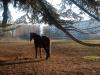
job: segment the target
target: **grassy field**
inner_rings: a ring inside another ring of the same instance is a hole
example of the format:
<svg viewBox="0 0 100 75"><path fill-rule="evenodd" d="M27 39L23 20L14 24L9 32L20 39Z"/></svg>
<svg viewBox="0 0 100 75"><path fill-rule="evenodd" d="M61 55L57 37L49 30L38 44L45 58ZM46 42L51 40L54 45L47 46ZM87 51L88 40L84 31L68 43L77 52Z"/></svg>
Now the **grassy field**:
<svg viewBox="0 0 100 75"><path fill-rule="evenodd" d="M51 43L51 56L46 62L45 57L45 55L44 51L43 51L41 60L38 56L38 59L35 59L34 56L35 55L34 44L29 42L30 41L18 41L10 42L12 41L6 42L2 41L1 43L0 41L0 75L100 75L100 47L90 47L81 45L76 43L72 41L60 40L52 40ZM96 40L93 40L91 41L94 43L100 43L100 41ZM85 40L83 41L90 42L91 40Z"/></svg>

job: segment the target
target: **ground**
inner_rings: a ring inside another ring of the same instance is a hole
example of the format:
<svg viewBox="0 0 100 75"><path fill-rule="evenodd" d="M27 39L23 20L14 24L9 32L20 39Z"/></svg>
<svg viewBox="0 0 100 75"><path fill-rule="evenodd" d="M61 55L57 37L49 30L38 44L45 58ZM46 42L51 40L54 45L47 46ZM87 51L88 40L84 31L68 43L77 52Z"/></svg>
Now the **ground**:
<svg viewBox="0 0 100 75"><path fill-rule="evenodd" d="M38 56L38 59L35 59L34 56L35 55L34 44L29 42L30 41L26 41L8 42L0 42L0 75L100 75L100 47L89 47L81 45L78 44L72 41L62 40L60 41L51 41L51 57L47 60L45 60L45 55L44 51L43 51L41 60ZM93 43L95 42L93 41L92 41Z"/></svg>

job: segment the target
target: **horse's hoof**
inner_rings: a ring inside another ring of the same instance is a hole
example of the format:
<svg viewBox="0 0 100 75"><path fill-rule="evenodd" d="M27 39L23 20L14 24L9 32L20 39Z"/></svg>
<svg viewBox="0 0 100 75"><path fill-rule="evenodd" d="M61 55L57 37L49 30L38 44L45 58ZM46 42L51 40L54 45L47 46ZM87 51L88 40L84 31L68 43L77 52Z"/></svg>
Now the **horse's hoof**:
<svg viewBox="0 0 100 75"><path fill-rule="evenodd" d="M34 58L37 59L37 57Z"/></svg>
<svg viewBox="0 0 100 75"><path fill-rule="evenodd" d="M45 59L48 60L48 58Z"/></svg>
<svg viewBox="0 0 100 75"><path fill-rule="evenodd" d="M49 57L46 57L46 59L47 61Z"/></svg>

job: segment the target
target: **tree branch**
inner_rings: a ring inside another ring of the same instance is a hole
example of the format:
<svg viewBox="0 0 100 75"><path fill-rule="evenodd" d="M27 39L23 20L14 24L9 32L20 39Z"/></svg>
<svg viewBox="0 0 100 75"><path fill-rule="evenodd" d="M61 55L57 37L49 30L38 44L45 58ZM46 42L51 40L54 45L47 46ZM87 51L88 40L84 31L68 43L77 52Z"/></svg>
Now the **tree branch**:
<svg viewBox="0 0 100 75"><path fill-rule="evenodd" d="M54 24L57 28L61 30L73 40L80 44L87 46L100 46L100 44L87 43L84 42L76 38L71 34L67 31L65 30L67 29L65 29L60 25L58 20L54 18L50 12L49 12L48 8L44 5L43 0L38 0L42 8L42 9L45 13L46 14L48 15L46 16L49 20L50 22L52 19L52 24Z"/></svg>

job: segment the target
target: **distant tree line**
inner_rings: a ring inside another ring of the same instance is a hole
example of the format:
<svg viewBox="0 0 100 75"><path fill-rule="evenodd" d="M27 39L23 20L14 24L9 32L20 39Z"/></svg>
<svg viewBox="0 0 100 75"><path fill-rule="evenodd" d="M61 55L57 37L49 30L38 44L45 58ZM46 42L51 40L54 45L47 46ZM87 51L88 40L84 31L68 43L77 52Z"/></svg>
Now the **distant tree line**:
<svg viewBox="0 0 100 75"><path fill-rule="evenodd" d="M34 32L41 35L45 35L52 39L62 39L66 38L66 35L60 30L53 26L47 26L43 27L43 34L40 34L41 30L40 32L40 27L36 25L33 25L31 26L26 25L21 27L17 29L16 29L14 34L16 38L27 40L29 39L29 34L30 32Z"/></svg>

